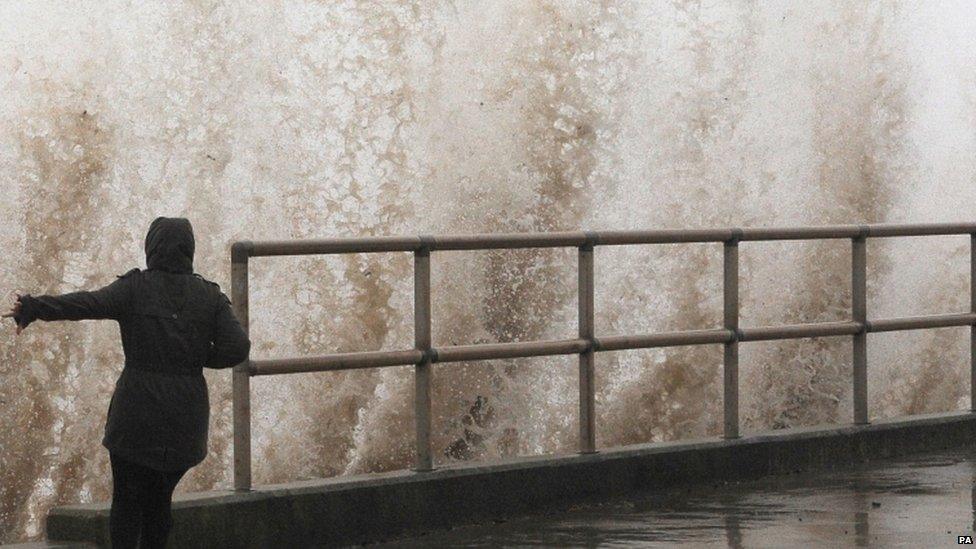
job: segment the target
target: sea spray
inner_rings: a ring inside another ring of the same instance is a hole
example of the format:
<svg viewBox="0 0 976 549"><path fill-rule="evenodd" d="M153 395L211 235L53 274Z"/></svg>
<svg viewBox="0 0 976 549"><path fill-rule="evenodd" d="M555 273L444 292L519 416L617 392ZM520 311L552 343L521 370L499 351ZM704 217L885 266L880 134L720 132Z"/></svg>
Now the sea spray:
<svg viewBox="0 0 976 549"><path fill-rule="evenodd" d="M0 189L0 246L11 252L0 270L4 292L64 293L98 287L133 266L143 266L142 237L155 215L190 217L198 239L195 270L229 290L229 244L236 240L410 234L966 220L976 215L973 7L967 3L939 4L621 2L347 2L140 4L88 2L67 7L39 2L0 5ZM108 399L123 359L111 322L33 324L22 336L0 339L0 541L38 539L45 511L55 504L109 499L111 483L107 455L99 444ZM412 371L404 367L252 379L253 468L256 484L410 467L413 449ZM412 266L410 253L250 260L252 358L412 347ZM577 440L576 360L569 356L434 365L432 439L435 463L526 454L575 452ZM566 249L433 253L432 261L434 345L564 338L576 334L576 252ZM606 446L719 434L721 426L721 348L707 346L597 354L597 443ZM721 324L721 244L596 248L596 335L715 327ZM850 420L850 346L847 338L742 344L741 405L744 431ZM741 244L742 326L840 320L850 313L848 241ZM945 330L869 337L869 391L871 418L968 407L965 330ZM869 240L869 316L966 310L968 242L934 236L918 246ZM230 487L232 458L230 376L207 371L212 407L209 458L185 477L177 492Z"/></svg>

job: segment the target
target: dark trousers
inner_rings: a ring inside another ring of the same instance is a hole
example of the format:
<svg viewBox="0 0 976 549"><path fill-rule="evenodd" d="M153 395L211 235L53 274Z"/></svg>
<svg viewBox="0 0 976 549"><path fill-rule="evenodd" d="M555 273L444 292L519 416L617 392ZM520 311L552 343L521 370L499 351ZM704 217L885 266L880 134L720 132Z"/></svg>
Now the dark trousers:
<svg viewBox="0 0 976 549"><path fill-rule="evenodd" d="M110 452L110 458L113 477L113 493L110 516L110 535L113 549L136 548L141 535L141 548L164 548L172 525L171 508L171 500L174 489L187 470L172 472L158 471L124 459Z"/></svg>

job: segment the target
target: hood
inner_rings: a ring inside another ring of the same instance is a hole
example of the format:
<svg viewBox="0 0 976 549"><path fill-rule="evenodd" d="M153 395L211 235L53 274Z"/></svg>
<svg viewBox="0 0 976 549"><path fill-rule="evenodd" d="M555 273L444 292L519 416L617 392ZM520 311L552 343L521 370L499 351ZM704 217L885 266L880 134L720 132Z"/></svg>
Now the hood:
<svg viewBox="0 0 976 549"><path fill-rule="evenodd" d="M193 258L195 243L191 224L187 218L177 218L157 217L150 225L145 242L146 264L149 270L153 269L176 273L193 274Z"/></svg>

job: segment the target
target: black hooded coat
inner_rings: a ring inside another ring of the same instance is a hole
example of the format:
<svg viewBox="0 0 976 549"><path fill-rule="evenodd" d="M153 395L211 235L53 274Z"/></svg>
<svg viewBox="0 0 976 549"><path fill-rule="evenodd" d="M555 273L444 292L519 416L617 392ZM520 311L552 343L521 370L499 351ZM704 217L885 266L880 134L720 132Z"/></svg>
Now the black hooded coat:
<svg viewBox="0 0 976 549"><path fill-rule="evenodd" d="M119 325L125 362L110 402L102 445L113 453L156 470L171 471L193 467L204 459L207 453L209 410L208 390L201 368L227 368L247 360L250 348L250 340L232 311L230 301L217 284L193 272L194 235L188 219L158 217L151 224L145 240L146 270L135 268L117 277L112 283L93 291L81 291L59 295L21 296L21 314L15 319L22 327L36 320L114 319Z"/></svg>

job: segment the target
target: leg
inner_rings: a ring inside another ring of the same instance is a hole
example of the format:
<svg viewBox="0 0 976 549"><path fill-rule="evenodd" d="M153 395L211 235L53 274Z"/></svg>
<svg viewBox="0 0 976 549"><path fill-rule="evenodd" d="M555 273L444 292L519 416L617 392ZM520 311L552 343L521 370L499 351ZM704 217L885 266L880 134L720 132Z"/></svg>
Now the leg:
<svg viewBox="0 0 976 549"><path fill-rule="evenodd" d="M172 494L176 486L186 472L185 470L173 472L152 471L146 496L146 503L142 509L143 529L143 548L163 549L166 545L169 532L172 526L171 505Z"/></svg>
<svg viewBox="0 0 976 549"><path fill-rule="evenodd" d="M114 454L110 453L110 458L113 477L113 494L110 515L110 534L112 547L120 549L135 549L138 542L142 517L141 504L142 480L138 474L137 465L127 461Z"/></svg>

